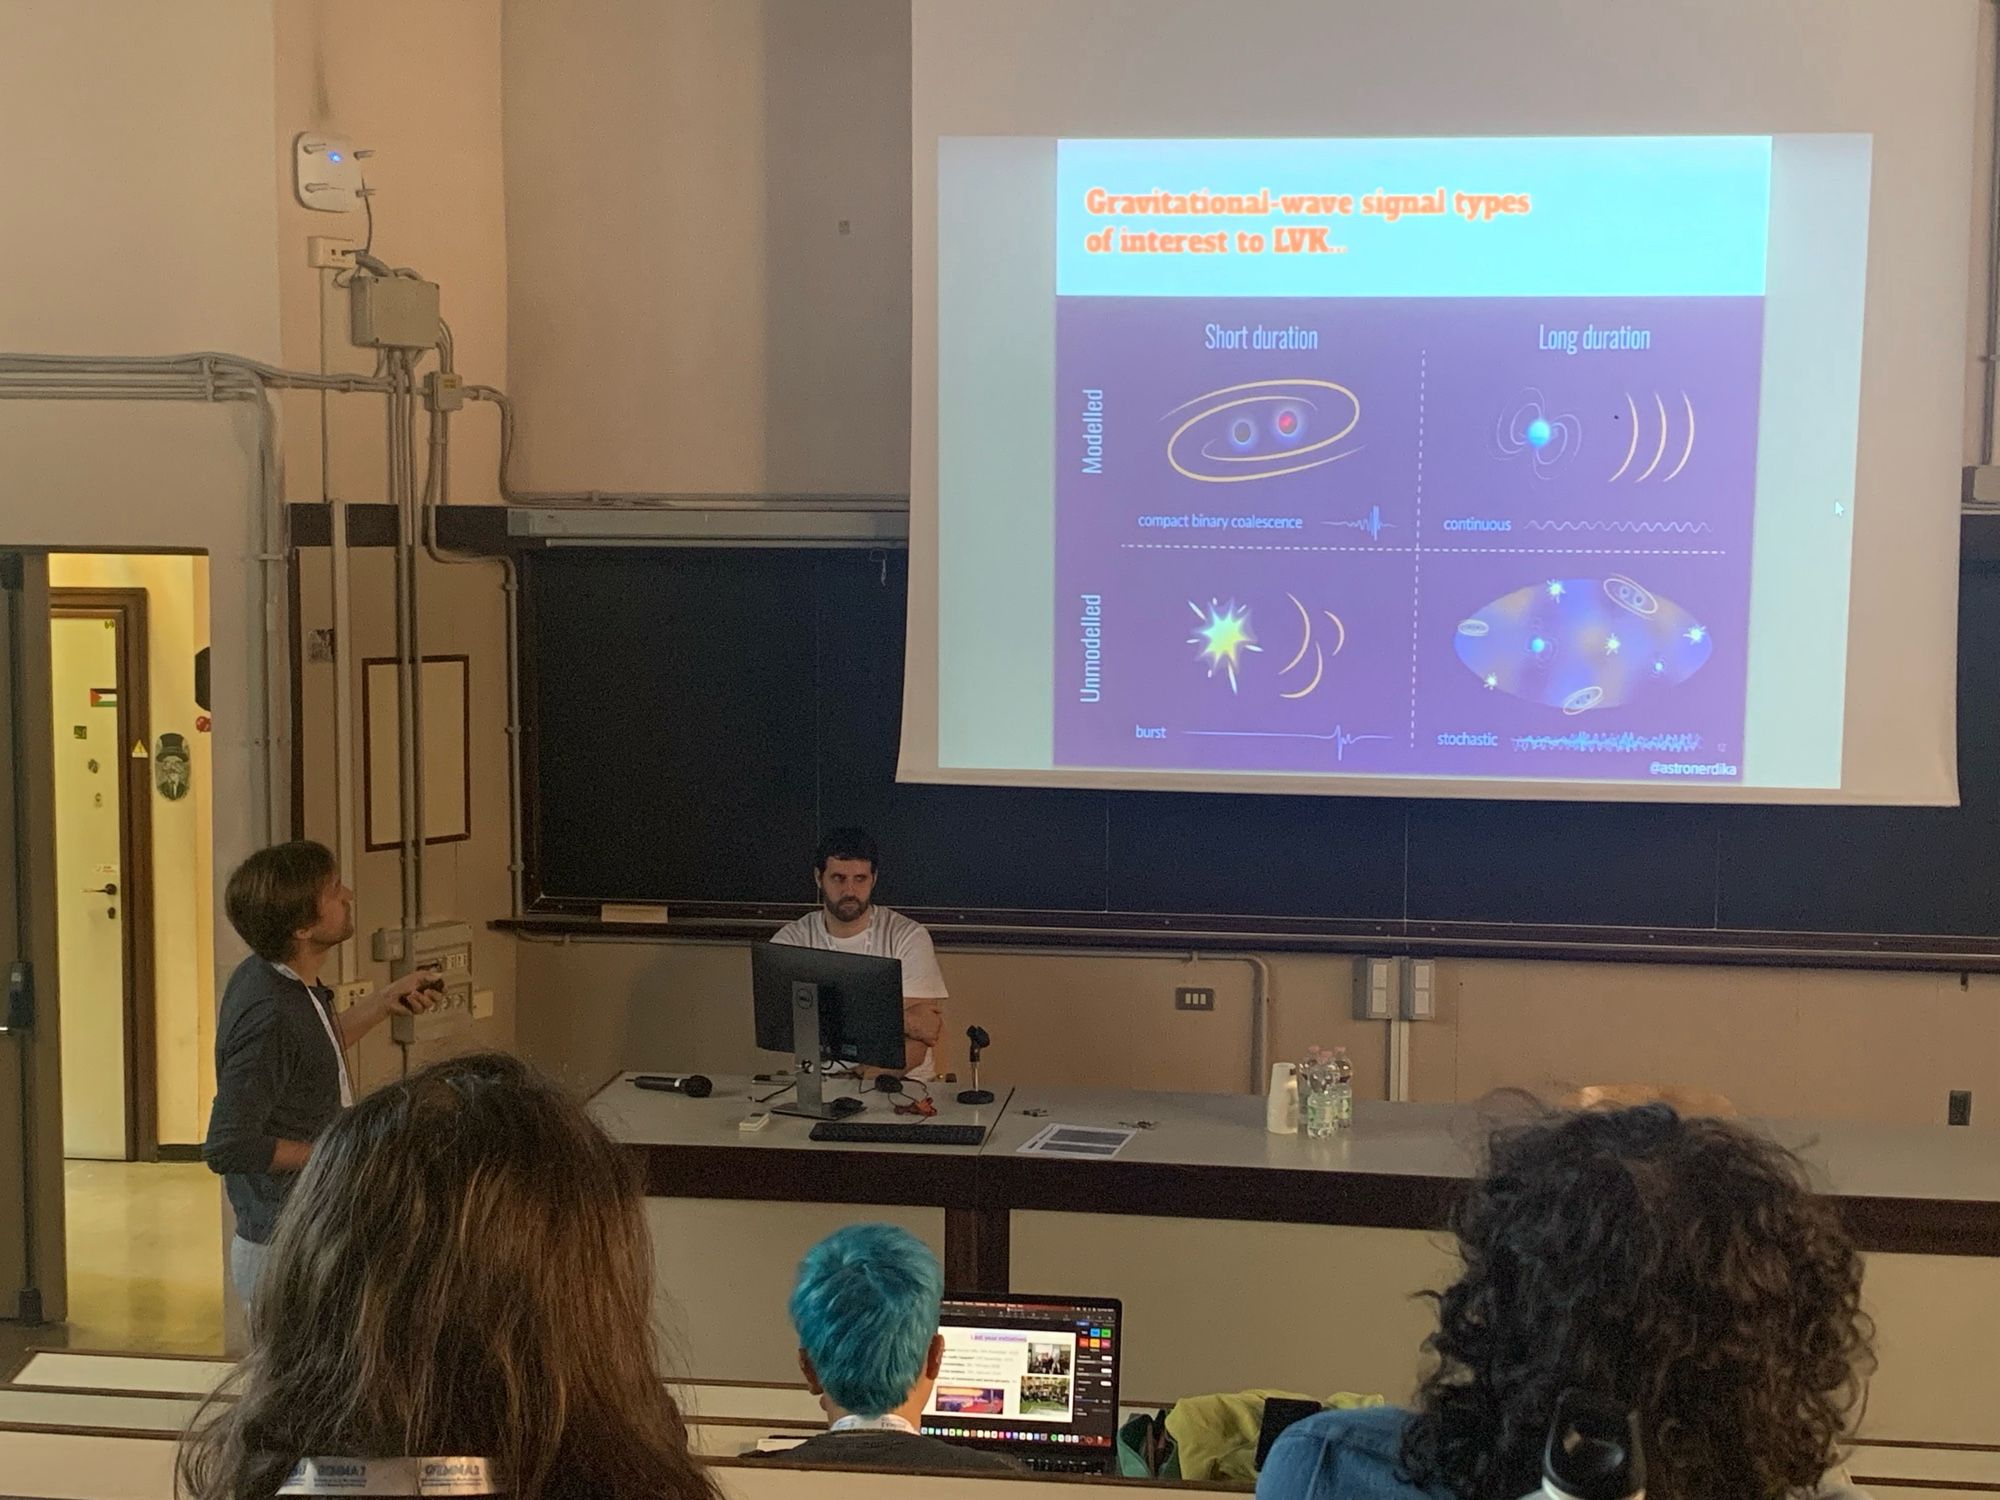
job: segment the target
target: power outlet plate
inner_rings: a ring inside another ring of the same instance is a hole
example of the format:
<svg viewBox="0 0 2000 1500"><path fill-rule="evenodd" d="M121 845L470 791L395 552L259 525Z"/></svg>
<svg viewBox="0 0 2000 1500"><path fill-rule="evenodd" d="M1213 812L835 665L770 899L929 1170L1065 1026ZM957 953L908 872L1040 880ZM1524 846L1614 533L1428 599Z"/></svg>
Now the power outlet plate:
<svg viewBox="0 0 2000 1500"><path fill-rule="evenodd" d="M392 1014L391 1019L391 1039L400 1045L413 1045L431 1041L456 1032L471 1021L471 991L456 992L448 988L443 1003L431 1011L415 1015Z"/></svg>
<svg viewBox="0 0 2000 1500"><path fill-rule="evenodd" d="M1175 1009L1179 1011L1200 1012L1211 1012L1215 1010L1216 992L1212 987L1180 987L1175 990Z"/></svg>
<svg viewBox="0 0 2000 1500"><path fill-rule="evenodd" d="M309 236L307 240L309 266L320 269L353 270L356 266L356 252L359 247L355 241L329 236Z"/></svg>
<svg viewBox="0 0 2000 1500"><path fill-rule="evenodd" d="M335 985L334 990L334 1008L337 1013L345 1012L364 999L373 991L372 983L366 980L357 980Z"/></svg>
<svg viewBox="0 0 2000 1500"><path fill-rule="evenodd" d="M1402 965L1402 980L1400 990L1400 1015L1404 1021L1429 1021L1435 1019L1435 962L1428 959L1405 959Z"/></svg>
<svg viewBox="0 0 2000 1500"><path fill-rule="evenodd" d="M473 1019L475 983L471 965L472 929L463 922L440 921L406 932L389 928L374 933L374 949L379 959L387 955L392 975L400 977L420 968L437 969L443 984L443 1001L437 1008L419 1015L391 1015L391 1037L403 1046L430 1041L455 1031Z"/></svg>
<svg viewBox="0 0 2000 1500"><path fill-rule="evenodd" d="M1972 1117L1972 1092L1968 1090L1951 1090L1948 1095L1947 1124L1951 1126L1970 1126Z"/></svg>
<svg viewBox="0 0 2000 1500"><path fill-rule="evenodd" d="M1384 957L1363 957L1355 960L1355 1019L1366 1021L1388 1021L1394 1018L1396 1002L1395 979L1396 964L1394 960Z"/></svg>

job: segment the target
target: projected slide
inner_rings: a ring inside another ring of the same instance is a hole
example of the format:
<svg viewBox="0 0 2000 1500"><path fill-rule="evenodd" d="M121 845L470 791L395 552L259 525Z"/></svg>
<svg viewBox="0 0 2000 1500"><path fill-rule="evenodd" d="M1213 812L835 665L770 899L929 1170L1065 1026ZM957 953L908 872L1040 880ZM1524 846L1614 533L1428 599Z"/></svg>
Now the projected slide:
<svg viewBox="0 0 2000 1500"><path fill-rule="evenodd" d="M940 492L941 590L940 764L1422 779L1839 786L1869 157L1865 136L1434 140L1142 140L979 143L940 153ZM1049 610L1036 661L961 626L953 612L1011 559L1020 597ZM971 741L955 744L951 694L962 680L1025 726ZM1048 205L1013 222L951 188L949 171L1022 209L1037 147ZM1017 257L973 256L978 232Z"/></svg>
<svg viewBox="0 0 2000 1500"><path fill-rule="evenodd" d="M1056 596L1056 763L1125 764L1150 740L1166 765L1232 770L1363 769L1401 774L1737 779L1743 730L1769 175L1768 140L1660 143L1526 142L1500 160L1437 142L1373 171L1320 143L1063 143L1058 153ZM1662 234L1657 178L1665 170L1701 196L1699 242ZM1609 255L1637 294L1600 295Z"/></svg>

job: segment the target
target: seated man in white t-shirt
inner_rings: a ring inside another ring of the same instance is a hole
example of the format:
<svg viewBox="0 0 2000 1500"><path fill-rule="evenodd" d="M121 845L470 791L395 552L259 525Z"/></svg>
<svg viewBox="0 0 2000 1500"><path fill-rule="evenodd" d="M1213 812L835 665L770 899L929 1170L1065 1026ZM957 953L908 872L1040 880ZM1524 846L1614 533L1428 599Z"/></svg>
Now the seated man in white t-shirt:
<svg viewBox="0 0 2000 1500"><path fill-rule="evenodd" d="M813 872L822 907L785 925L774 937L775 943L891 958L901 960L904 999L905 1077L924 1082L936 1077L934 1049L943 1031L942 1003L947 993L929 933L921 924L890 909L871 904L879 867L877 844L864 830L849 828L831 831L821 842L814 856Z"/></svg>

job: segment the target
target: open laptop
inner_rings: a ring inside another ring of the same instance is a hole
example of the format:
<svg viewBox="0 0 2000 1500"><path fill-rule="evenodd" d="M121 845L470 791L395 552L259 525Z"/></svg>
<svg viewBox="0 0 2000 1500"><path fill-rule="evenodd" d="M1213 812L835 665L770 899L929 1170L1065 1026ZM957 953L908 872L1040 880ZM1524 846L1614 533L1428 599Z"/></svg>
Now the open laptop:
<svg viewBox="0 0 2000 1500"><path fill-rule="evenodd" d="M921 1420L921 1432L961 1446L1004 1453L1038 1471L1101 1474L1117 1473L1116 1434L1119 1417L1119 1360L1122 1308L1116 1299L1059 1297L1011 1293L988 1296L946 1295L940 1323L946 1347L937 1386Z"/></svg>

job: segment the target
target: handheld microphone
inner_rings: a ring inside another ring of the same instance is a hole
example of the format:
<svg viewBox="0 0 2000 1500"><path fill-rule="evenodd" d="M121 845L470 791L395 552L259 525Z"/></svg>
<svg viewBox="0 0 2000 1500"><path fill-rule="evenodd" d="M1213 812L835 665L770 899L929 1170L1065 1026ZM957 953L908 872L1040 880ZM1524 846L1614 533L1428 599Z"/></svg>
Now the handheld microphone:
<svg viewBox="0 0 2000 1500"><path fill-rule="evenodd" d="M713 1092L713 1084L709 1077L699 1074L681 1075L638 1075L631 1080L635 1086L647 1090L678 1093L691 1098L706 1098Z"/></svg>
<svg viewBox="0 0 2000 1500"><path fill-rule="evenodd" d="M973 1088L959 1092L956 1097L958 1103L970 1105L991 1104L996 1096L991 1092L979 1087L979 1066L983 1050L990 1045L990 1037L984 1028L977 1025L967 1027L966 1035L970 1044L970 1060L973 1071Z"/></svg>

